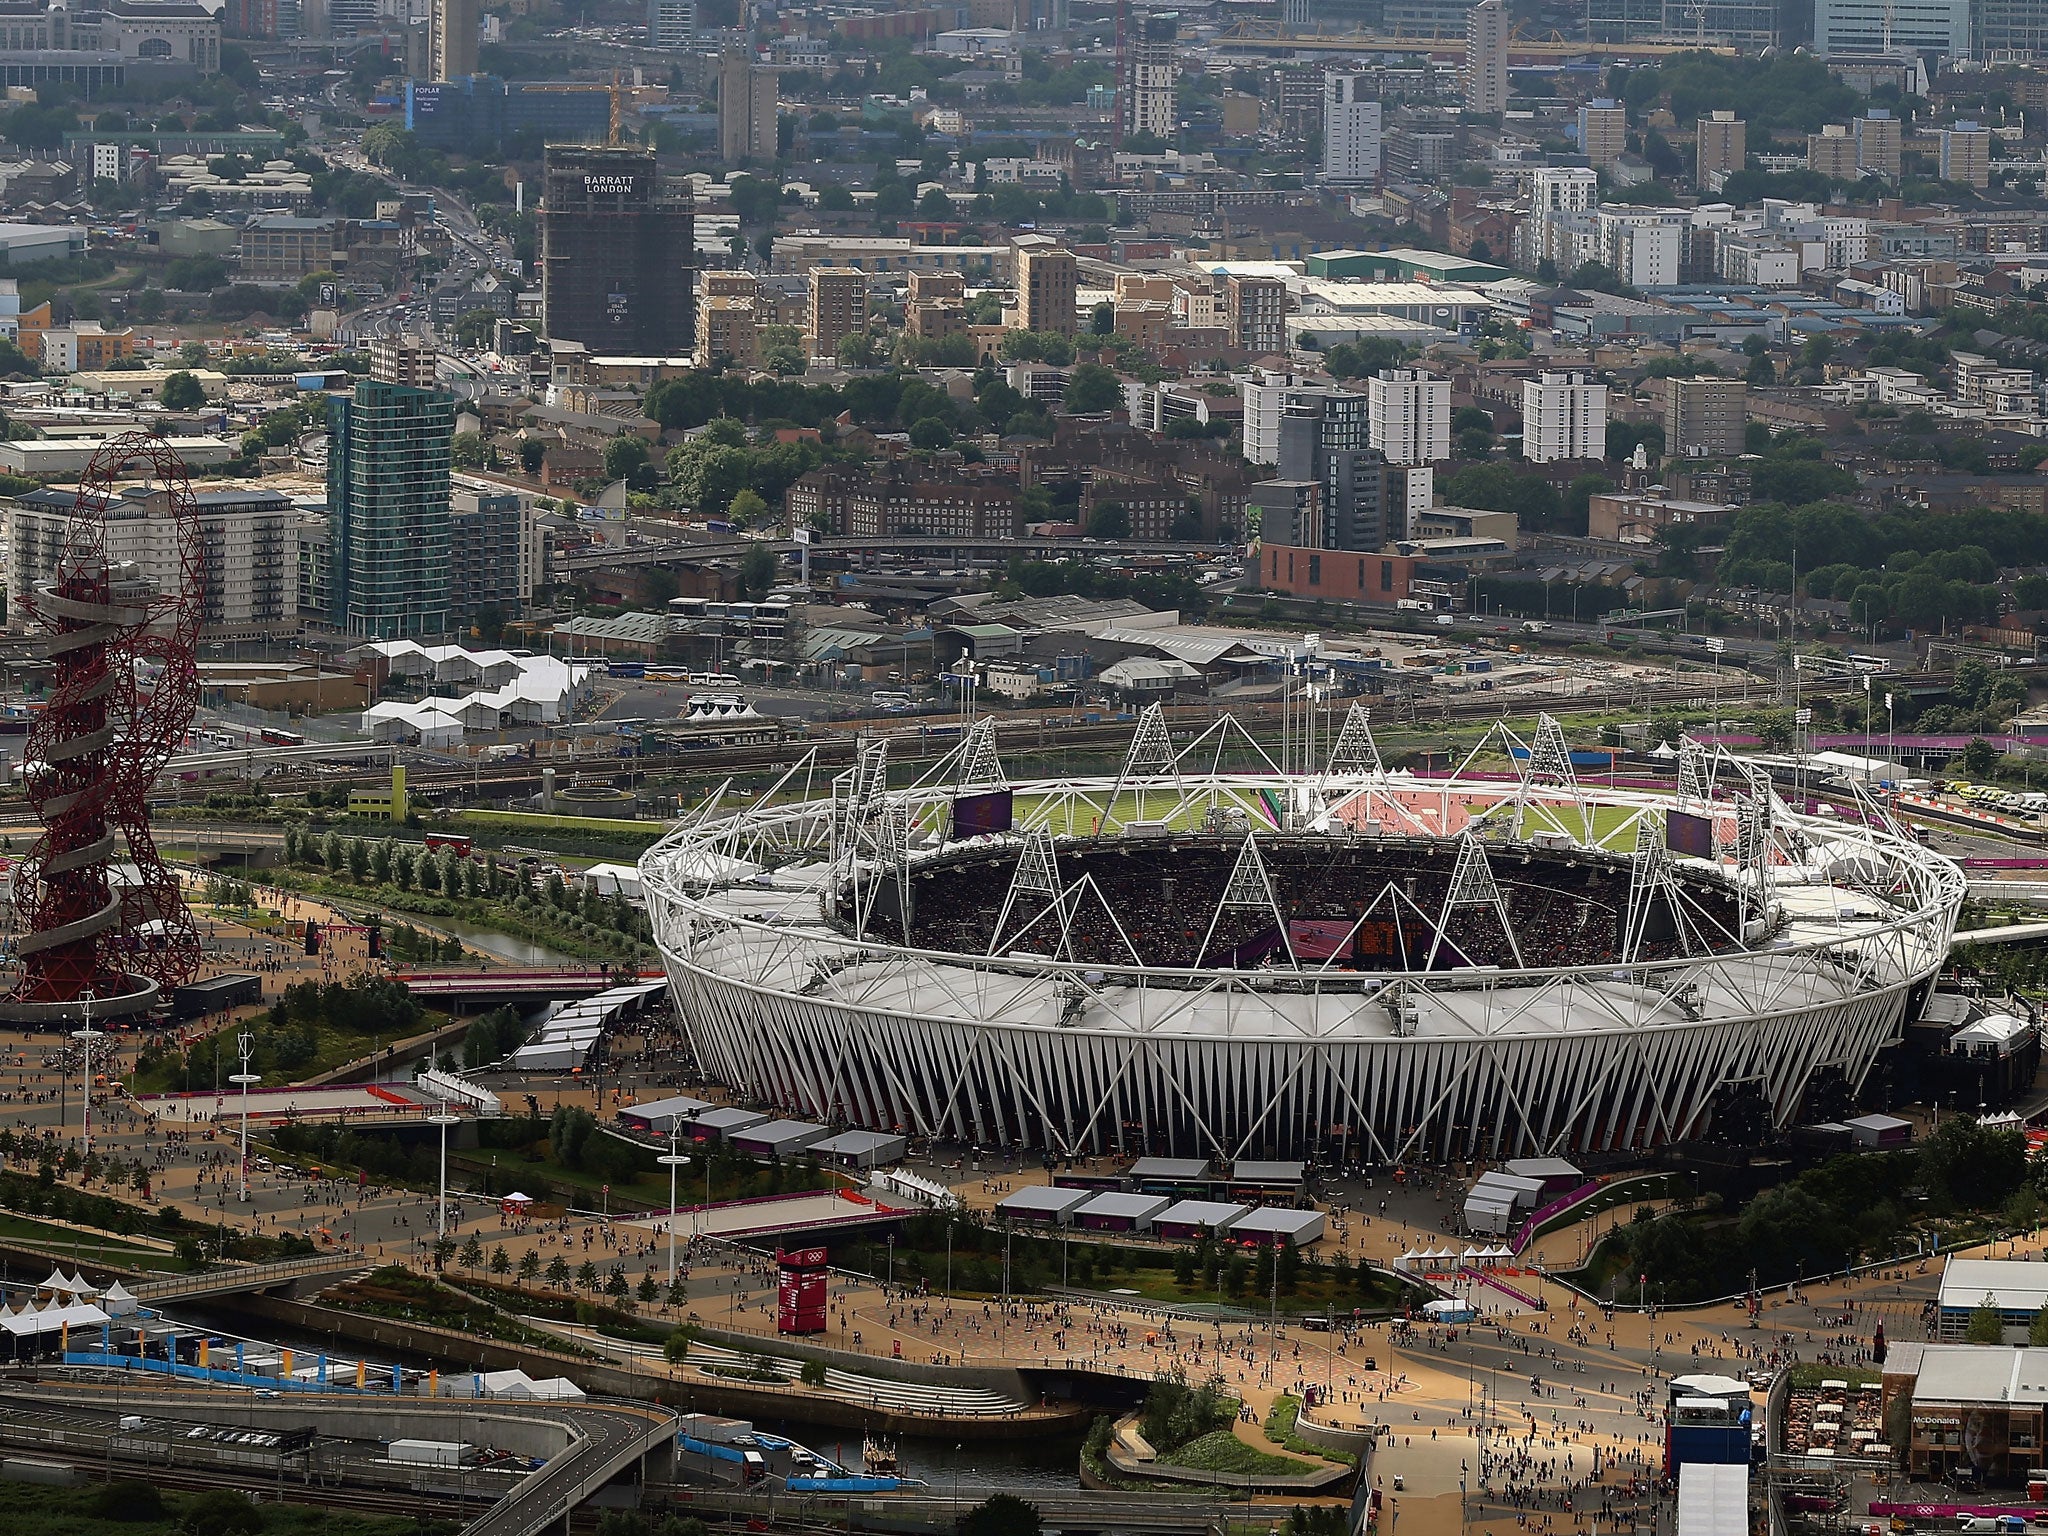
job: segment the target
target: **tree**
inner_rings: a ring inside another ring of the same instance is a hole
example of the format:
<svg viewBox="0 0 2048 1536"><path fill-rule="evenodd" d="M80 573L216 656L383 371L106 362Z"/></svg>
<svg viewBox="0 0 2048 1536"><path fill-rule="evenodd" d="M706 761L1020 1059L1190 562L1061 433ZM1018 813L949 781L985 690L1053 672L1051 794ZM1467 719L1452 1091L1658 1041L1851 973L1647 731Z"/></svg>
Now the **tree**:
<svg viewBox="0 0 2048 1536"><path fill-rule="evenodd" d="M520 444L520 459L523 470L529 475L537 475L543 466L546 454L546 444L538 439L527 439Z"/></svg>
<svg viewBox="0 0 2048 1536"><path fill-rule="evenodd" d="M486 467L488 451L485 441L479 433L459 433L450 440L450 461L456 468L479 469Z"/></svg>
<svg viewBox="0 0 2048 1536"><path fill-rule="evenodd" d="M1098 503L1089 514L1086 529L1088 536L1100 539L1122 539L1130 536L1131 524L1128 509L1120 502L1111 500Z"/></svg>
<svg viewBox="0 0 2048 1536"><path fill-rule="evenodd" d="M179 370L167 376L160 390L159 399L164 408L172 410L191 410L201 408L205 402L204 389L192 372Z"/></svg>
<svg viewBox="0 0 2048 1536"><path fill-rule="evenodd" d="M261 1513L239 1489L215 1488L196 1495L185 1506L179 1528L189 1536L253 1536L262 1529L264 1523Z"/></svg>
<svg viewBox="0 0 2048 1536"><path fill-rule="evenodd" d="M878 366L881 360L881 348L873 332L864 330L842 338L836 349L836 359L843 367L864 369Z"/></svg>
<svg viewBox="0 0 2048 1536"><path fill-rule="evenodd" d="M912 446L921 450L938 451L950 447L953 441L952 434L944 423L936 417L926 417L912 424L908 435Z"/></svg>
<svg viewBox="0 0 2048 1536"><path fill-rule="evenodd" d="M1094 306L1091 312L1091 322L1090 327L1092 334L1099 336L1108 336L1113 334L1115 329L1115 308L1113 303L1105 301Z"/></svg>
<svg viewBox="0 0 2048 1536"><path fill-rule="evenodd" d="M754 543L748 549L740 562L739 585L745 600L757 600L766 595L775 585L779 568L774 552L766 544Z"/></svg>
<svg viewBox="0 0 2048 1536"><path fill-rule="evenodd" d="M566 1289L572 1278L571 1269L565 1257L557 1252L548 1262L545 1273L546 1282L552 1287L558 1290Z"/></svg>
<svg viewBox="0 0 2048 1536"><path fill-rule="evenodd" d="M1982 1345L1997 1345L2003 1341L2003 1324L2000 1312L1987 1294L1986 1299L1970 1312L1966 1333L1966 1342Z"/></svg>
<svg viewBox="0 0 2048 1536"><path fill-rule="evenodd" d="M502 1245L497 1245L492 1249L488 1267L491 1274L502 1277L509 1274L512 1269L512 1262Z"/></svg>
<svg viewBox="0 0 2048 1536"><path fill-rule="evenodd" d="M951 197L943 188L933 187L927 191L919 201L917 207L918 214L922 219L933 222L948 222L954 217L954 207Z"/></svg>
<svg viewBox="0 0 2048 1536"><path fill-rule="evenodd" d="M1077 366L1071 375L1063 397L1063 406L1072 414L1086 414L1111 411L1122 405L1124 400L1122 387L1115 373L1099 363L1088 363Z"/></svg>
<svg viewBox="0 0 2048 1536"><path fill-rule="evenodd" d="M609 480L622 480L630 478L634 472L647 466L649 462L649 451L645 440L635 435L623 434L607 441L603 451L604 472Z"/></svg>
<svg viewBox="0 0 2048 1536"><path fill-rule="evenodd" d="M1996 770L1999 755L1997 749L1988 741L1980 737L1971 739L1961 755L1964 770L1974 779L1988 779Z"/></svg>
<svg viewBox="0 0 2048 1536"><path fill-rule="evenodd" d="M523 1283L530 1284L541 1273L542 1265L538 1251L529 1248L521 1257L517 1266L518 1277Z"/></svg>
<svg viewBox="0 0 2048 1536"><path fill-rule="evenodd" d="M750 488L745 488L735 494L727 507L727 518L739 527L757 527L768 518L769 506L762 496Z"/></svg>
<svg viewBox="0 0 2048 1536"><path fill-rule="evenodd" d="M459 1261L464 1268L475 1270L484 1265L484 1252L480 1240L476 1234L472 1233L463 1244L460 1253Z"/></svg>
<svg viewBox="0 0 2048 1536"><path fill-rule="evenodd" d="M1008 1493L996 1493L967 1513L958 1521L958 1536L1039 1536L1042 1526L1040 1511L1036 1505Z"/></svg>

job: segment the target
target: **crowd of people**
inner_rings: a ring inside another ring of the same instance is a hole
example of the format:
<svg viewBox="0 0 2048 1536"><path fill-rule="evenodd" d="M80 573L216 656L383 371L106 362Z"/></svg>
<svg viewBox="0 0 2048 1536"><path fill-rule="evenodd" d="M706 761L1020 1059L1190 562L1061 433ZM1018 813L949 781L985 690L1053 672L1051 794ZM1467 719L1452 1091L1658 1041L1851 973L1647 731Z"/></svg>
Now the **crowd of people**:
<svg viewBox="0 0 2048 1536"><path fill-rule="evenodd" d="M931 950L976 954L1027 952L1103 966L1251 968L1289 963L1362 970L1513 966L1540 967L1614 963L1625 950L1632 875L1628 861L1522 848L1493 851L1490 867L1506 908L1506 923L1491 904L1462 903L1446 913L1460 845L1453 842L1363 843L1319 837L1276 837L1258 845L1264 874L1240 870L1241 842L1181 839L1154 845L1122 839L1099 845L1066 845L1058 851L1061 896L1013 891L1017 854L983 855L918 869L911 881L907 934L894 893L868 912L867 931ZM1732 896L1716 886L1687 883L1682 915L1664 895L1649 901L1634 958L1656 961L1690 952L1684 927L1715 948L1739 927Z"/></svg>

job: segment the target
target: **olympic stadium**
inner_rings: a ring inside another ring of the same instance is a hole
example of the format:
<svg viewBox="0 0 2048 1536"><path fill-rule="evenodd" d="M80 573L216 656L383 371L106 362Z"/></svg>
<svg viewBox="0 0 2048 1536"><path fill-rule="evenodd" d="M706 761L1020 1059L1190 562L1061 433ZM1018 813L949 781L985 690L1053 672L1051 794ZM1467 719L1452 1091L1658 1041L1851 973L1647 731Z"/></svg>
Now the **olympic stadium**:
<svg viewBox="0 0 2048 1536"><path fill-rule="evenodd" d="M751 801L716 794L643 857L641 875L658 944L701 1068L743 1096L816 1121L1051 1152L1276 1157L1336 1147L1382 1162L1645 1147L1702 1135L1733 1094L1787 1126L1819 1083L1851 1095L1925 995L1946 955L1965 887L1957 865L1921 847L1867 799L1834 816L1797 813L1750 763L1685 744L1672 785L1579 782L1561 728L1546 716L1527 743L1500 725L1456 769L1435 778L1385 770L1357 707L1313 770L1277 768L1229 716L1178 748L1154 706L1115 775L1010 781L985 721L916 782L890 787L885 742L866 745L855 766L829 778L808 758Z"/></svg>

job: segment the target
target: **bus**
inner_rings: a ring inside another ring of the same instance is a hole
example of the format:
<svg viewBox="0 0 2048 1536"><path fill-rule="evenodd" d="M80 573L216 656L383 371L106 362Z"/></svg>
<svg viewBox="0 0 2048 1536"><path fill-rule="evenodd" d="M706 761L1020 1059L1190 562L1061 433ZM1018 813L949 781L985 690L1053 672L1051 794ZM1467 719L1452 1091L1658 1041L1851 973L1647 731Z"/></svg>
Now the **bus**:
<svg viewBox="0 0 2048 1536"><path fill-rule="evenodd" d="M305 744L306 739L301 735L274 728L262 728L259 732L259 739L263 744L279 746L297 746Z"/></svg>
<svg viewBox="0 0 2048 1536"><path fill-rule="evenodd" d="M451 851L460 857L468 858L473 850L473 839L470 835L442 832L427 832L424 839L425 848L429 852Z"/></svg>

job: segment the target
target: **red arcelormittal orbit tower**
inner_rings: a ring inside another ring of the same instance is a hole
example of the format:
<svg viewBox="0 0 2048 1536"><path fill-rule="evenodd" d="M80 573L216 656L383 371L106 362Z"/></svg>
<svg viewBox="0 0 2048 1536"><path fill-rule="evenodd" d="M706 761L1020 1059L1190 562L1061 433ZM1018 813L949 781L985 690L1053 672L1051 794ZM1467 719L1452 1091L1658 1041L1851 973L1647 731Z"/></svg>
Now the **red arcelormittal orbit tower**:
<svg viewBox="0 0 2048 1536"><path fill-rule="evenodd" d="M189 725L197 697L195 647L203 611L203 536L185 467L161 437L133 432L103 445L86 469L53 577L23 597L45 638L51 673L47 706L32 723L24 763L28 795L45 829L15 875L19 979L0 1016L23 1022L69 1023L81 1017L105 1019L147 1011L164 992L192 978L199 960L197 935L179 887L156 851L148 822L148 794ZM155 480L163 510L147 514L170 522L169 556L154 573L108 558L107 513L119 478L139 475Z"/></svg>

